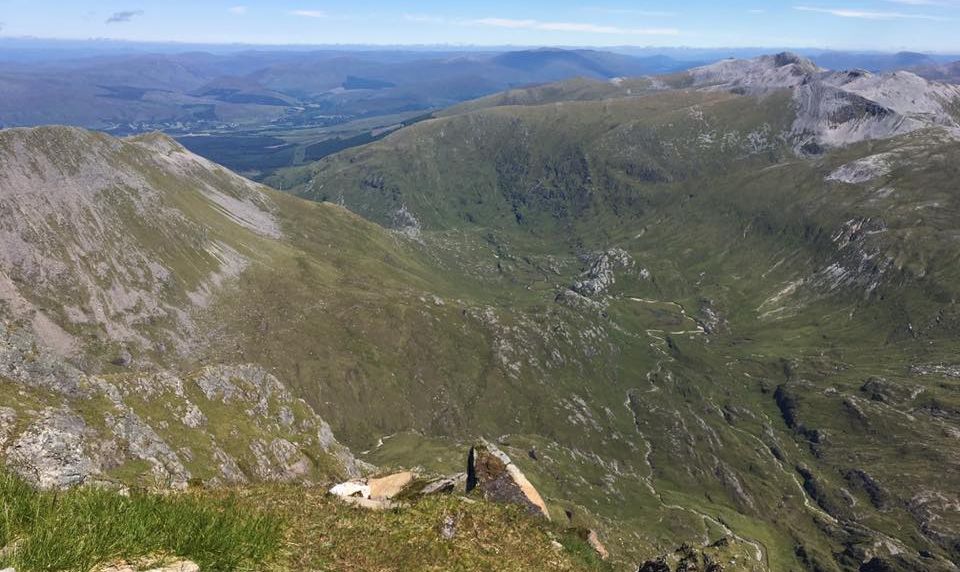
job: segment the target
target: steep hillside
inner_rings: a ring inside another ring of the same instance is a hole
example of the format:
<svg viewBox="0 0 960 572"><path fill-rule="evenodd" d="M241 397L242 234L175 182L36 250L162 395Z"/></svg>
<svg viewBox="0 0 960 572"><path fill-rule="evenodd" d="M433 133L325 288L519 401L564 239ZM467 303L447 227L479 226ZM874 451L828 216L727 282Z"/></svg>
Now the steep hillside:
<svg viewBox="0 0 960 572"><path fill-rule="evenodd" d="M234 360L207 365L194 358L204 339L205 324L198 318L225 282L235 280L248 266L272 260L283 234L266 190L190 154L167 137L155 135L124 141L71 128L0 131L0 226L3 238L0 242L0 448L5 464L36 485L55 488L99 482L119 487L160 485L183 488L190 482L233 484L251 481L322 480L358 472L361 467L310 406L294 396L266 367Z"/></svg>
<svg viewBox="0 0 960 572"><path fill-rule="evenodd" d="M960 517L957 502L958 393L955 381L957 252L950 222L959 206L952 191L960 145L955 141L954 90L907 74L878 75L826 73L787 53L623 85L607 82L578 82L520 91L470 104L393 134L384 141L318 162L302 196L337 203L409 237L447 273L469 275L494 308L510 308L511 317L494 342L502 361L495 366L515 382L498 388L497 402L514 404L520 395L536 395L535 406L500 428L501 441L556 507L600 519L619 554L653 554L685 541L706 545L726 533L756 547L755 565L773 570L954 569ZM384 464L443 444L385 440L372 456Z"/></svg>

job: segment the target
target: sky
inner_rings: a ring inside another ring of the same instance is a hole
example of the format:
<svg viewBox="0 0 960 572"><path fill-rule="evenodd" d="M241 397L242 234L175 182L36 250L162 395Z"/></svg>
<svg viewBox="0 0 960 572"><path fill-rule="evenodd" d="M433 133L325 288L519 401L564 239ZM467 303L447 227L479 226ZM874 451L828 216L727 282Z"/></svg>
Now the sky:
<svg viewBox="0 0 960 572"><path fill-rule="evenodd" d="M735 0L724 2L701 0L648 1L642 0L490 0L480 1L426 0L199 0L0 0L0 37L30 37L75 39L103 38L142 41L170 41L200 43L297 44L401 44L599 46L790 47L960 52L960 0L807 0L785 1Z"/></svg>

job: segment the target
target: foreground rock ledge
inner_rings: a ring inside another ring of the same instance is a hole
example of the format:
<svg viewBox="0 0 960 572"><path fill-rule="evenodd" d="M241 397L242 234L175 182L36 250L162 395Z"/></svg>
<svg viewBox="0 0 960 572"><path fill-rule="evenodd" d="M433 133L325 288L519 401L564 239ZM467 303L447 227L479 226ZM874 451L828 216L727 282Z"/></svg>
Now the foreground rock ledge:
<svg viewBox="0 0 960 572"><path fill-rule="evenodd" d="M491 443L484 441L482 444L472 447L468 455L467 478L466 493L478 490L485 499L495 502L517 504L526 508L531 514L543 516L549 520L550 516L545 503L538 491L507 455Z"/></svg>

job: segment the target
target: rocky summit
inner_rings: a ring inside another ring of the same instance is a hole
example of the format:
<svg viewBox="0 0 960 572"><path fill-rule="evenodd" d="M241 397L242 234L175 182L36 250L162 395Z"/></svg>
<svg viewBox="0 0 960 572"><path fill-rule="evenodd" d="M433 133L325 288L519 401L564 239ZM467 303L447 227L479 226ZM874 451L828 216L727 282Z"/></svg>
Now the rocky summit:
<svg viewBox="0 0 960 572"><path fill-rule="evenodd" d="M0 129L0 564L20 570L533 570L956 571L960 560L960 272L956 222L960 216L960 88L907 72L831 71L798 54L783 53L631 78L600 76L511 89L401 122L357 145L274 174L284 191L246 179L157 132L119 138L70 126ZM349 92L389 89L370 78L354 77ZM535 53L502 65L528 65ZM73 543L62 531L90 535Z"/></svg>

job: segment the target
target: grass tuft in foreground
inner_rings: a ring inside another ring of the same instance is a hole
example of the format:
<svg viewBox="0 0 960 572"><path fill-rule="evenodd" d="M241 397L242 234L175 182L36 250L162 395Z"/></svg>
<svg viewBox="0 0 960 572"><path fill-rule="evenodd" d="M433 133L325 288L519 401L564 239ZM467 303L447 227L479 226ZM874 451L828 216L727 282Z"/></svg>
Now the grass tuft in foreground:
<svg viewBox="0 0 960 572"><path fill-rule="evenodd" d="M283 530L281 519L248 508L232 497L214 499L195 494L157 495L135 493L128 497L110 491L87 488L61 492L38 492L16 477L0 471L0 568L11 566L22 572L45 570L90 570L99 564L123 560L134 560L153 555L175 556L192 560L204 570L248 570L259 569L278 554L282 544Z"/></svg>

